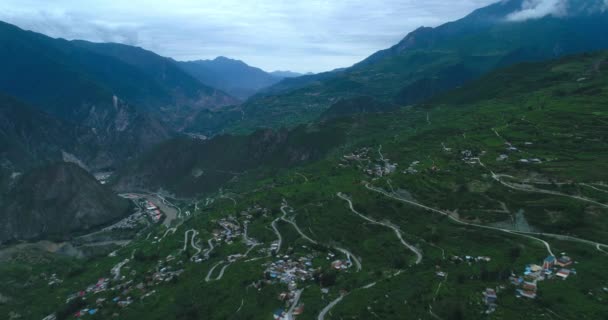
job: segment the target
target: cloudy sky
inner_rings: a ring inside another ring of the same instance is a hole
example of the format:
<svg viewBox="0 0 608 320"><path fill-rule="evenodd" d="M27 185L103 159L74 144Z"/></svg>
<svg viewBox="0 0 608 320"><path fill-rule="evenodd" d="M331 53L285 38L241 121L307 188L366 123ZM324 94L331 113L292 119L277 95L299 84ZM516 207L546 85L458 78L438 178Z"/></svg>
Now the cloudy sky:
<svg viewBox="0 0 608 320"><path fill-rule="evenodd" d="M386 48L396 43L412 30L420 26L434 26L463 16L475 9L497 1L493 0L313 0L90 0L83 1L64 0L0 0L0 20L15 24L25 29L41 32L50 36L94 41L117 42L139 46L179 60L209 59L220 55L239 59L269 71L278 70L291 70L301 72L316 72L352 65L378 50Z"/></svg>

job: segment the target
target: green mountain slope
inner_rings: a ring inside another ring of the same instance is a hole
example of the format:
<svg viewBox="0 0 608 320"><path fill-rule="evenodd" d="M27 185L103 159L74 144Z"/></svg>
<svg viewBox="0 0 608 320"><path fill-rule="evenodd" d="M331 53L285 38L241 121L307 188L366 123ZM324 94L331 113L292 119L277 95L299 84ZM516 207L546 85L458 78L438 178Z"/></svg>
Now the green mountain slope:
<svg viewBox="0 0 608 320"><path fill-rule="evenodd" d="M377 53L357 65L342 71L304 77L279 83L274 95L262 95L252 99L243 105L244 119L235 119L232 130L247 130L258 127L276 127L284 125L292 125L313 120L339 99L365 95L403 105L414 104L475 79L496 68L523 61L537 61L562 55L595 50L608 47L608 43L602 32L608 28L608 17L605 11L584 11L589 2L576 0L570 1L571 14L565 17L550 17L516 22L507 20L508 15L522 8L522 0L503 1L476 11L463 19L434 28L421 28L408 35L403 41L391 48Z"/></svg>
<svg viewBox="0 0 608 320"><path fill-rule="evenodd" d="M601 269L608 261L608 227L607 150L608 52L602 52L502 69L426 103L382 114L354 115L300 127L283 136L295 136L276 150L252 137L277 137L268 131L243 138L224 136L205 142L185 141L172 151L180 163L173 168L164 156L147 155L135 169L148 167L171 192L186 195L177 188L199 164L211 168L241 168L215 186L221 189L190 200L164 197L162 201L179 207L181 216L169 226L151 228L113 256L95 258L74 271L73 261L56 260L54 264L25 264L22 255L0 266L0 279L6 283L1 293L13 300L0 306L0 313L17 312L25 317L41 318L54 312L62 320L85 308L96 308L95 318L103 319L118 313L120 318L224 319L229 318L268 319L277 311L305 305L299 319L368 318L401 319L405 313L416 318L470 319L546 319L549 312L565 319L600 319L608 312L604 287L608 277ZM551 268L553 276L536 281L529 275L525 280L537 285L535 300L517 296L518 287L508 280L512 273L522 277L527 265L541 264L548 255L568 255L576 262L566 268L573 271L565 281L555 276L559 268ZM327 146L317 159L289 164L287 153L272 151L296 148L309 136L309 146ZM7 280L27 270L35 270L33 274L55 274L64 282L51 288L44 277L30 277L28 290L19 290L19 284ZM66 298L107 277L107 291L87 292L66 304ZM295 261L303 261L298 277L277 280ZM496 288L496 307L487 307L481 293ZM230 153L212 145L228 140L236 146ZM255 163L266 154L277 162L264 160L270 171ZM292 299L277 299L282 292L293 294ZM122 265L121 278L109 273ZM338 259L350 267L336 269Z"/></svg>
<svg viewBox="0 0 608 320"><path fill-rule="evenodd" d="M232 103L236 100L223 93L205 86L181 70L170 60L139 48L115 44L96 44L80 41L71 42L61 39L53 39L40 34L26 31L5 23L0 23L0 62L3 72L0 78L0 90L18 98L46 112L64 119L78 123L86 123L93 112L109 113L114 106L113 100L114 96L138 107L139 111L155 112L167 116L162 118L178 130L189 115L197 110L215 108Z"/></svg>
<svg viewBox="0 0 608 320"><path fill-rule="evenodd" d="M94 177L76 165L67 163L60 163L33 170L16 179L13 187L6 195L2 195L0 201L3 208L0 217L0 243L16 240L55 239L59 240L68 239L72 233L85 231L116 220L128 214L131 207L128 201L118 197L110 190L97 182Z"/></svg>
<svg viewBox="0 0 608 320"><path fill-rule="evenodd" d="M34 167L68 158L74 157L92 170L98 170L116 167L135 157L154 145L166 140L172 135L159 121L143 113L138 112L131 106L118 101L116 109L96 112L88 117L87 126L74 124L39 111L13 98L0 94L0 161L2 165L0 169L4 174L22 173Z"/></svg>
<svg viewBox="0 0 608 320"><path fill-rule="evenodd" d="M155 191L163 189L181 196L194 196L202 193L215 191L229 181L241 175L262 175L273 170L291 167L316 160L324 156L343 141L343 134L332 127L319 132L315 130L309 131L304 126L292 131L282 130L277 131L269 130L258 131L248 136L220 136L205 141L183 138L170 140L147 152L144 156L133 161L117 173L118 178L113 187L121 191L138 190Z"/></svg>

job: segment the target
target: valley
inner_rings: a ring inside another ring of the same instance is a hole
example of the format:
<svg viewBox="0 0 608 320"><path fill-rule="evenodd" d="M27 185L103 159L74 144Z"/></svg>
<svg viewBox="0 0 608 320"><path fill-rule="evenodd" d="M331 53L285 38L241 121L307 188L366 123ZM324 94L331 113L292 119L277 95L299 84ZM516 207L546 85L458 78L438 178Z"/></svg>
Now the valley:
<svg viewBox="0 0 608 320"><path fill-rule="evenodd" d="M172 217L154 225L107 257L94 257L76 274L58 263L38 265L44 269L33 274L54 274L64 282L50 289L41 275L30 279L30 292L54 291L56 300L37 292L34 297L41 318L58 310L96 310L90 317L111 317L114 313L125 319L141 317L186 319L209 315L213 318L271 318L273 314L288 319L330 319L350 316L392 318L404 313L420 317L511 318L524 313L531 319L544 319L547 312L567 319L579 315L594 319L606 312L603 302L607 278L599 271L607 259L605 211L608 200L603 189L603 138L590 147L576 142L599 136L595 126L582 124L604 120L584 116L598 111L606 94L553 98L557 90L578 90L579 84L568 79L576 78L598 59L606 59L606 53L577 56L543 64L545 72L568 73L540 87L526 88L525 84L541 74L520 73L522 87L517 95L475 100L463 105L450 105L478 87L474 82L423 106L401 109L389 114L343 117L299 130L322 133L345 130L344 141L319 160L279 169L276 174L260 179L261 170L235 174L238 180L226 179L221 192L180 200L158 195L130 195L146 198ZM567 258L575 264L521 276L528 285L512 284L520 270L539 265L546 257ZM495 222L510 220L520 207L534 231L492 226ZM603 70L589 78L588 86L605 87L606 77ZM100 278L109 279L96 289L85 289ZM84 295L65 304L64 300L79 291ZM23 268L18 258L4 267ZM565 281L555 275L564 269L570 270ZM518 161L537 157L543 162L534 164ZM480 294L490 288L499 299ZM478 83L500 77L492 73ZM13 297L18 291L6 291L1 294ZM577 125L560 121L577 118ZM584 169L592 164L595 174ZM528 100L532 107L519 104ZM13 274L5 268L5 277Z"/></svg>
<svg viewBox="0 0 608 320"><path fill-rule="evenodd" d="M522 0L506 0L485 6L454 22L413 31L394 46L377 52L353 66L322 73L267 72L230 58L176 60L132 45L53 38L0 22L0 64L7 71L0 76L0 284L0 319L66 320L71 319L273 319L277 320L388 319L604 319L608 313L608 188L608 43L602 33L608 20L603 1L566 0L568 11L514 21L511 15L534 5Z"/></svg>

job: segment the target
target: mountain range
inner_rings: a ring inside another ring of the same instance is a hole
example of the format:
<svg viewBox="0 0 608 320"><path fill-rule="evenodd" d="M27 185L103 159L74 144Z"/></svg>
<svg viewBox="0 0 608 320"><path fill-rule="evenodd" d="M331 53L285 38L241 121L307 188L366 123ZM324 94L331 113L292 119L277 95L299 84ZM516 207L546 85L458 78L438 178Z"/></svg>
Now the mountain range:
<svg viewBox="0 0 608 320"><path fill-rule="evenodd" d="M405 315L418 319L547 319L600 319L608 313L605 272L608 229L608 174L608 114L605 109L608 98L608 13L603 0L565 0L567 11L531 16L528 0L504 0L477 10L462 19L433 28L421 27L390 48L375 53L351 67L318 74L270 73L229 58L180 62L134 46L55 39L0 22L0 188L0 318L62 320L85 316L94 319L262 319L275 318L322 319L399 319ZM33 250L7 251L3 245L41 240L77 245L89 240L94 254L83 260ZM99 230L126 217L138 221L125 229ZM141 213L152 204L165 214L161 222ZM112 174L103 184L93 175L102 171ZM558 258L570 264L558 267L544 265Z"/></svg>
<svg viewBox="0 0 608 320"><path fill-rule="evenodd" d="M230 59L225 57L218 57L212 60L202 60L182 62L176 62L182 69L203 83L222 90L239 99L245 100L259 91L275 84L285 78L292 78L301 76L301 74L288 71L265 72L261 69L250 66L239 60Z"/></svg>
<svg viewBox="0 0 608 320"><path fill-rule="evenodd" d="M315 120L323 111L340 99L360 95L365 95L389 102L404 105L414 104L470 81L493 69L525 61L538 61L570 54L601 49L608 46L608 39L601 34L608 28L608 12L600 9L604 2L596 0L591 1L573 0L568 1L569 14L565 16L548 16L514 22L507 17L523 8L525 0L510 0L499 2L477 10L464 18L434 28L422 27L412 32L396 45L388 49L380 51L352 67L331 72L285 80L265 90L268 94L260 94L241 105L244 116L235 119L228 129L237 132L247 132L252 128L290 126Z"/></svg>

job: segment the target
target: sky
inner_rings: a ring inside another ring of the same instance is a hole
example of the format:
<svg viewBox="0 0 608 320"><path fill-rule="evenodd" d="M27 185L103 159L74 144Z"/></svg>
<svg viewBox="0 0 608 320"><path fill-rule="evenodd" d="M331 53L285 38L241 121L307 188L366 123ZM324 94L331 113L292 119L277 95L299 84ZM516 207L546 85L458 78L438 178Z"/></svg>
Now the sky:
<svg viewBox="0 0 608 320"><path fill-rule="evenodd" d="M0 0L0 20L14 24L25 29L43 33L50 36L99 42L116 42L139 46L165 56L180 60L210 59L221 56L239 59L268 71L285 70L300 72L319 72L352 65L379 50L387 48L397 43L408 33L421 26L434 26L463 17L475 9L499 0L254 0L85 0Z"/></svg>

